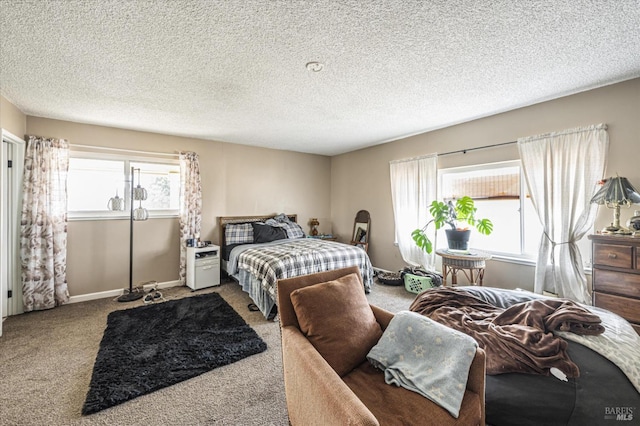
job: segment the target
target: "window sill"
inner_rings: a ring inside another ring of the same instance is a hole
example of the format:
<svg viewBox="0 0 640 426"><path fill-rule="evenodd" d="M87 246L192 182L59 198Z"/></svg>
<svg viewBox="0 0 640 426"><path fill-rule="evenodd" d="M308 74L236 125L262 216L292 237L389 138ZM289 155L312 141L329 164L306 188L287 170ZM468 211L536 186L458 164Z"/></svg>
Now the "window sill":
<svg viewBox="0 0 640 426"><path fill-rule="evenodd" d="M114 220L130 220L130 215L95 214L89 215L68 215L68 222L81 221L91 221ZM149 212L149 219L158 219L175 218L179 218L179 215L174 213L153 213Z"/></svg>
<svg viewBox="0 0 640 426"><path fill-rule="evenodd" d="M516 264L534 267L536 266L536 260L528 258L521 258L509 256L501 254L493 254L491 260L500 262ZM584 269L585 274L590 275L592 274L592 267L589 265L585 265L583 271Z"/></svg>
<svg viewBox="0 0 640 426"><path fill-rule="evenodd" d="M522 265L531 266L536 266L536 260L528 258L511 256L503 254L492 254L492 260L508 263L518 264Z"/></svg>

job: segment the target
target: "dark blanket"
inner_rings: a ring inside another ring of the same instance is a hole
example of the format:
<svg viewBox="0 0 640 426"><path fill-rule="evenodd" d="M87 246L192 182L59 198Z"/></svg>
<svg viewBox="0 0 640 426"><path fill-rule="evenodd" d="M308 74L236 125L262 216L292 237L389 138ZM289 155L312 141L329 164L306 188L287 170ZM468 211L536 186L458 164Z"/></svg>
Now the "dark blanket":
<svg viewBox="0 0 640 426"><path fill-rule="evenodd" d="M515 304L507 308L496 307L462 289L440 288L424 292L417 297L411 305L410 310L424 315L436 321L472 336L487 353L487 374L493 375L505 373L523 373L548 375L551 368L556 367L568 377L579 377L579 367L567 355L567 342L553 334L553 330L571 331L580 334L601 334L604 330L598 317L586 309L567 299L538 299Z"/></svg>
<svg viewBox="0 0 640 426"><path fill-rule="evenodd" d="M552 376L513 373L486 376L486 424L494 426L571 426L598 425L609 426L638 424L627 421L607 420L613 407L640 407L640 396L623 372L603 356L592 350L575 342L568 341L567 353L580 368L581 377L577 378L569 378L567 382L561 381ZM634 420L638 419L634 412Z"/></svg>

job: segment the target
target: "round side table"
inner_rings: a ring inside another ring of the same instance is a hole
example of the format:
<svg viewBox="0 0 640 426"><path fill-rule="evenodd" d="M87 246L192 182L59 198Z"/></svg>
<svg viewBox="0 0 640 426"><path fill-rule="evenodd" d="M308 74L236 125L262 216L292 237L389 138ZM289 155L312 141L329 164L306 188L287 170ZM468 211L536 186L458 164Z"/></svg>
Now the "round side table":
<svg viewBox="0 0 640 426"><path fill-rule="evenodd" d="M447 277L450 273L452 286L457 285L457 272L462 271L472 285L477 285L482 286L486 260L491 259L491 254L476 250L470 250L469 253L460 253L451 251L447 249L437 249L436 254L442 257L442 262L444 285L446 286Z"/></svg>

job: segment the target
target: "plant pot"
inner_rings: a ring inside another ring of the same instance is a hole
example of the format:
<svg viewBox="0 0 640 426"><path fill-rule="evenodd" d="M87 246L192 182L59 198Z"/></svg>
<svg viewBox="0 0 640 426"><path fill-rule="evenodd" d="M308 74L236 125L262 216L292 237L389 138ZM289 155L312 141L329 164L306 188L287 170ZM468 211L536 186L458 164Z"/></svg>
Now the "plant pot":
<svg viewBox="0 0 640 426"><path fill-rule="evenodd" d="M456 251L464 252L468 251L469 247L469 241L471 230L459 230L447 229L445 230L447 237L449 250Z"/></svg>

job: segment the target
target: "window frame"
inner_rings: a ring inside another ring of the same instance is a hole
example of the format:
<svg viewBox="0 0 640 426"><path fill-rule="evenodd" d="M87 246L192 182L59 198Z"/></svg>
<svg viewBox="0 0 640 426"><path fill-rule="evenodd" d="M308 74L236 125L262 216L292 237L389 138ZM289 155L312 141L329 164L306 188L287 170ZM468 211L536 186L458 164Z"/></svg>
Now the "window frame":
<svg viewBox="0 0 640 426"><path fill-rule="evenodd" d="M519 240L519 253L502 252L483 249L497 258L506 259L529 264L536 261L535 256L525 252L525 220L523 214L525 208L526 194L526 184L520 160L509 160L497 162L445 168L438 170L438 193L442 195L444 175L447 174L478 171L491 169L508 168L517 166L520 174L520 185L519 208L520 215L519 226L520 239Z"/></svg>
<svg viewBox="0 0 640 426"><path fill-rule="evenodd" d="M518 166L520 174L520 205L519 209L520 213L520 253L501 252L492 250L482 250L491 254L495 260L501 260L526 265L535 265L537 262L537 254L525 252L526 243L525 238L526 225L524 214L526 201L528 192L521 159L504 161L438 169L438 184L437 193L442 195L442 174L464 171L473 171ZM587 274L591 272L592 257L590 242L585 238L577 243L583 260L583 268ZM535 238L535 235L530 235L529 238ZM537 238L543 238L541 233ZM539 218L535 217L536 221Z"/></svg>
<svg viewBox="0 0 640 426"><path fill-rule="evenodd" d="M99 210L74 211L68 210L67 215L69 221L94 220L115 220L130 219L131 198L130 173L125 174L125 170L131 170L131 163L148 163L174 165L180 165L179 158L171 158L161 157L162 153L155 157L152 152L147 155L128 155L123 149L123 153L117 153L93 151L87 151L71 147L69 154L69 158L75 158L105 160L120 161L124 162L123 177L125 181L124 189L125 193L121 195L125 200L125 209L121 211ZM175 218L179 217L179 208L177 209L148 209L149 219L162 218ZM105 200L105 207L108 201L108 200Z"/></svg>

